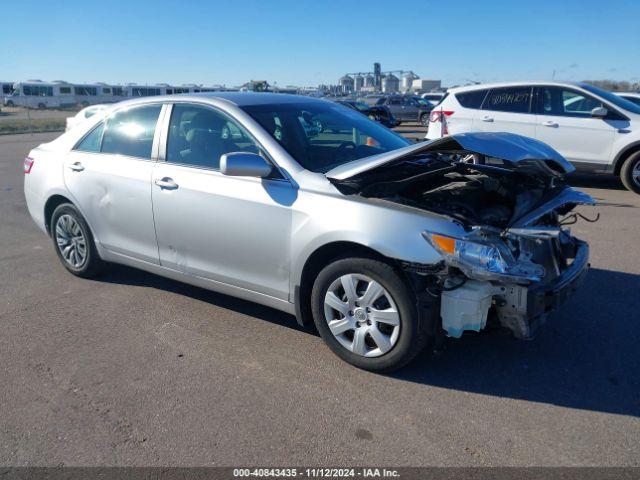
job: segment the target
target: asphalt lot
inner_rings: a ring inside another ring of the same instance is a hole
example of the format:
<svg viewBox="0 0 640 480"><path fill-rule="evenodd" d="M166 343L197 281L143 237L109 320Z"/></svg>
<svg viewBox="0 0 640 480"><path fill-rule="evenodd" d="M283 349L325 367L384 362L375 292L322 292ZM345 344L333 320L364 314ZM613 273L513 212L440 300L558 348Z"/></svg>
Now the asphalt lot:
<svg viewBox="0 0 640 480"><path fill-rule="evenodd" d="M442 355L425 354L399 373L387 377L358 370L337 359L311 329L299 329L294 318L277 311L123 267L114 267L98 281L73 278L59 263L49 239L37 229L27 213L22 190L22 159L31 147L56 134L0 136L0 465L297 465L482 466L527 465L640 465L640 197L622 189L616 180L579 178L575 182L599 200L599 207L582 210L592 217L598 211L602 217L596 224L578 223L573 232L590 242L593 267L582 290L551 320L535 341L520 342L501 335L470 336L450 343Z"/></svg>

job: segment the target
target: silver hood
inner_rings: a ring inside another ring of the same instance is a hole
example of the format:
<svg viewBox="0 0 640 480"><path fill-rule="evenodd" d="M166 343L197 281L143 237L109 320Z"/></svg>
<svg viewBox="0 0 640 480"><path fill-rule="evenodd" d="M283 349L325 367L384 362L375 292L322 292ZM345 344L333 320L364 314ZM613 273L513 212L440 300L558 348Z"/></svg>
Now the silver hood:
<svg viewBox="0 0 640 480"><path fill-rule="evenodd" d="M561 154L543 142L527 137L509 133L495 132L480 132L453 135L427 142L420 143L377 155L367 157L349 162L334 168L325 174L327 178L340 181L350 179L358 175L411 155L435 151L465 151L499 159L507 163L510 168L539 176L554 177L561 177L576 170Z"/></svg>

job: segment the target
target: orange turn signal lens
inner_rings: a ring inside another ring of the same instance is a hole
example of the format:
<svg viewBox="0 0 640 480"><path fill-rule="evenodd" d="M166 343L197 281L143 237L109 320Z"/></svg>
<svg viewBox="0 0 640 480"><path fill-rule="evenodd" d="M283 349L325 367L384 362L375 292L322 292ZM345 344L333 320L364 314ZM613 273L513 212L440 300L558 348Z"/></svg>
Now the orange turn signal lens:
<svg viewBox="0 0 640 480"><path fill-rule="evenodd" d="M453 238L437 234L431 234L431 238L434 243L443 251L450 254L455 254L455 244L456 240Z"/></svg>

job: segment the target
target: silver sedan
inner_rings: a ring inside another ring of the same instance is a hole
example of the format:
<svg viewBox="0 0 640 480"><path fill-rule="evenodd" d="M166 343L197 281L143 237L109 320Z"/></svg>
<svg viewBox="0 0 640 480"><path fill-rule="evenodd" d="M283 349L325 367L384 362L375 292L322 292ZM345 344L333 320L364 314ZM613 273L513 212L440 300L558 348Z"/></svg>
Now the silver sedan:
<svg viewBox="0 0 640 480"><path fill-rule="evenodd" d="M26 199L32 219L50 236L62 264L75 276L97 276L108 262L119 263L273 307L295 315L301 324L313 323L334 353L357 367L386 372L408 363L431 341L460 337L466 331L479 331L491 324L511 330L517 338L530 338L551 310L575 290L587 268L588 248L562 225L578 219L570 212L575 205L593 203L592 198L565 185L562 177L573 169L557 152L537 141L509 134L464 134L415 145L351 109L328 101L283 94L216 93L139 99L118 104L51 142L35 148L24 161Z"/></svg>

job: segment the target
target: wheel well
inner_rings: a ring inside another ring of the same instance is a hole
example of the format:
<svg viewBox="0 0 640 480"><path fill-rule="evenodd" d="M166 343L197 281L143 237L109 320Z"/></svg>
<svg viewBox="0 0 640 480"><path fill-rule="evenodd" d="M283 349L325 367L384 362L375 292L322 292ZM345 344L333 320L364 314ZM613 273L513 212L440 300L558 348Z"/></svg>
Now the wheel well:
<svg viewBox="0 0 640 480"><path fill-rule="evenodd" d="M51 234L50 226L51 220L52 215L55 209L60 205L64 203L72 203L69 199L61 195L52 195L47 201L45 205L44 212L44 220L47 233Z"/></svg>
<svg viewBox="0 0 640 480"><path fill-rule="evenodd" d="M296 286L295 298L296 316L298 323L302 325L306 324L313 323L310 300L314 281L320 271L329 263L333 260L343 257L362 256L376 259L388 262L393 262L375 250L357 243L344 241L340 241L324 245L313 252L309 257L304 265L299 286Z"/></svg>
<svg viewBox="0 0 640 480"><path fill-rule="evenodd" d="M623 165L630 156L640 150L640 144L637 144L630 147L621 154L614 166L614 175L620 175L620 172Z"/></svg>

